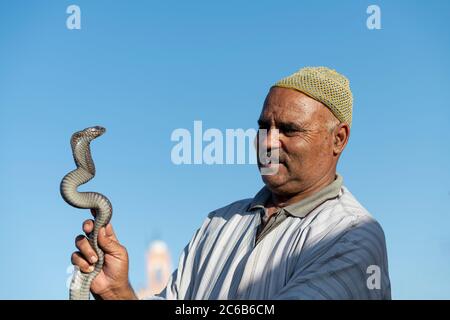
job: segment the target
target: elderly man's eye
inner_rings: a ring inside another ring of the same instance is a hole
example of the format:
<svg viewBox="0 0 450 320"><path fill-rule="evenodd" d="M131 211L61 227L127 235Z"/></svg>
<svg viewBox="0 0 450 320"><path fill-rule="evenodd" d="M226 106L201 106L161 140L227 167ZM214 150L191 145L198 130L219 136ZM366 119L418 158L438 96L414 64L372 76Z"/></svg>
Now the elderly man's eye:
<svg viewBox="0 0 450 320"><path fill-rule="evenodd" d="M291 127L281 127L280 130L280 132L284 134L289 134L287 135L296 133L299 131L295 128Z"/></svg>

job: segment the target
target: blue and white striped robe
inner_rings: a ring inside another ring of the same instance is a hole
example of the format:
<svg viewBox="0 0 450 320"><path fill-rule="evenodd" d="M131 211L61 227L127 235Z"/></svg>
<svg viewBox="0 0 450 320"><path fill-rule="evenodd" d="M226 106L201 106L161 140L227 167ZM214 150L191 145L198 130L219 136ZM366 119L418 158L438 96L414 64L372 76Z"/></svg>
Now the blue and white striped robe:
<svg viewBox="0 0 450 320"><path fill-rule="evenodd" d="M346 188L342 185L337 196L326 201L313 210L304 218L289 216L255 246L256 231L261 222L260 210L249 210L252 199L241 200L210 213L182 253L177 270L172 275L166 288L158 295L149 299L325 299L391 299L385 238L382 228Z"/></svg>

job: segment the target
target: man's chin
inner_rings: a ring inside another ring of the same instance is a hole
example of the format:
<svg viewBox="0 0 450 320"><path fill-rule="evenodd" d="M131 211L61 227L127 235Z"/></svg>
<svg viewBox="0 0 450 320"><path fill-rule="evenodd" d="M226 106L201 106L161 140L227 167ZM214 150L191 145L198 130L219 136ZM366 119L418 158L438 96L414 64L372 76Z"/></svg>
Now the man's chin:
<svg viewBox="0 0 450 320"><path fill-rule="evenodd" d="M270 175L263 175L262 173L262 179L265 184L269 189L274 191L283 188L287 181L286 177L282 174L278 173Z"/></svg>

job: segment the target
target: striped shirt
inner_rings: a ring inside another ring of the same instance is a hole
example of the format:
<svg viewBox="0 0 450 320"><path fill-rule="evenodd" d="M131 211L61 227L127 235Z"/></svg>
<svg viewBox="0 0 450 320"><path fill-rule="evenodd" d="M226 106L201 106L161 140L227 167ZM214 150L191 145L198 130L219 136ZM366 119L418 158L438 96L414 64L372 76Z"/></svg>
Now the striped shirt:
<svg viewBox="0 0 450 320"><path fill-rule="evenodd" d="M342 179L338 174L336 180L320 192L283 209L281 221L265 227L272 230L263 230L257 239L258 229L264 217L265 209L263 205L270 193L265 187L252 199L241 200L210 213L184 250L180 258L178 268L172 275L165 289L159 294L148 299L391 299L385 238L383 231L379 224L342 184Z"/></svg>

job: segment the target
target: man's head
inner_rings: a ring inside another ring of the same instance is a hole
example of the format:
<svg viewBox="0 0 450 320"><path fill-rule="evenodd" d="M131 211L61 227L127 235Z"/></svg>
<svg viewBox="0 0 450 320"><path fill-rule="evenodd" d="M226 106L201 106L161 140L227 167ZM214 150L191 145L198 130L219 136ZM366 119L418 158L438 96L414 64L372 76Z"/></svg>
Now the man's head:
<svg viewBox="0 0 450 320"><path fill-rule="evenodd" d="M341 87L342 83L340 77L336 85L337 73L331 69L321 68L306 68L280 81L271 88L265 100L262 112L258 121L260 129L268 129L268 138L263 141L258 141L258 147L266 147L269 153L278 154L280 163L275 174L262 176L267 187L274 193L281 196L291 196L306 191L335 175L337 162L348 141L351 122L351 91ZM274 129L278 129L278 139L271 139ZM258 161L260 169L263 166ZM350 91L350 99L347 98Z"/></svg>

